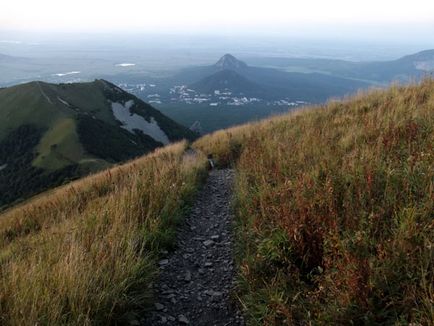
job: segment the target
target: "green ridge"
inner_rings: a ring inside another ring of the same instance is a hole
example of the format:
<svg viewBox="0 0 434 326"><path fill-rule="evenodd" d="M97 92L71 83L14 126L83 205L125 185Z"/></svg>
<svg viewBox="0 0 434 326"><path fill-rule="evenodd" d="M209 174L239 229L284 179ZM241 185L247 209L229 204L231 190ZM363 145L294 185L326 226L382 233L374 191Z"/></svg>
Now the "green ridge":
<svg viewBox="0 0 434 326"><path fill-rule="evenodd" d="M52 84L37 81L2 89L0 89L0 154L0 166L7 164L0 172L0 184L9 186L3 190L14 194L0 197L0 207L65 181L72 177L81 176L142 155L162 145L161 143L140 131L130 132L123 128L120 122L114 117L111 106L112 102L124 103L133 99L135 105L129 110L149 121L153 118L171 141L196 138L194 133L165 116L148 104L104 80L96 80L92 83ZM20 138L28 142L31 137L27 137L29 130L34 131L34 138L38 130L37 141L33 138L31 143L24 144L22 152L10 151L18 141L14 138ZM35 187L23 195L17 189L24 188L21 180L24 175L29 179L30 185L35 177L42 178ZM69 171L72 169L78 172L67 175L58 171ZM48 181L44 181L41 175L46 177Z"/></svg>

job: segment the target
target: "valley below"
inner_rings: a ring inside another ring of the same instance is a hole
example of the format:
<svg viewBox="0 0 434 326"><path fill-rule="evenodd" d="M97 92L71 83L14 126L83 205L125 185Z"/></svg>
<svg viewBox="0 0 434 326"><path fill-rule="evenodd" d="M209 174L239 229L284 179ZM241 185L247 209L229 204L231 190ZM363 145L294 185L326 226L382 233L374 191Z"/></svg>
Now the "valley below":
<svg viewBox="0 0 434 326"><path fill-rule="evenodd" d="M106 58L58 58L54 59L5 56L0 56L0 66L4 72L0 78L0 86L28 82L36 79L52 83L66 83L87 82L99 78L105 79L157 108L170 117L188 127L200 125L199 131L205 133L273 115L284 113L311 104L319 104L331 98L339 98L356 92L360 89L368 89L374 87L386 87L393 82L403 83L429 75L434 61L434 55L431 49L392 60L359 62L324 58L299 58L248 56L249 64L229 54L224 55L214 63L206 64L208 58L203 56L196 58L196 65L186 57L178 61L178 66L167 65L163 68L148 57L132 60Z"/></svg>

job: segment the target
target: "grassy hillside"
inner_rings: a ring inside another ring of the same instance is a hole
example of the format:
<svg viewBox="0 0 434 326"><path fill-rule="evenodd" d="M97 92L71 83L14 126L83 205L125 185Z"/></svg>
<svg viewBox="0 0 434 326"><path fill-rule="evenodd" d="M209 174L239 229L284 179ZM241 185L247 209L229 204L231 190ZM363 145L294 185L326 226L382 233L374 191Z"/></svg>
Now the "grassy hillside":
<svg viewBox="0 0 434 326"><path fill-rule="evenodd" d="M150 122L154 121L171 142L183 139L192 139L196 136L188 129L179 125L136 97L103 80L97 80L90 83L64 84L52 84L37 82L14 86L0 90L0 167L0 194L0 207L66 181L129 159L140 156L164 144L141 130L128 131L114 115L111 103L133 103L129 111L144 121Z"/></svg>
<svg viewBox="0 0 434 326"><path fill-rule="evenodd" d="M426 80L422 84L362 94L341 102L335 102L257 123L220 131L202 138L193 144L200 154L194 156L185 154L186 143L176 144L134 161L76 182L3 213L0 218L0 325L79 325L124 323L133 318L131 314L151 301L150 284L156 271L159 250L171 247L176 224L185 211L205 172L205 154L212 154L219 166L232 165L236 168L236 244L238 272L238 297L251 325L430 325L434 323L434 249L434 81ZM29 136L40 131L35 128L21 131Z"/></svg>
<svg viewBox="0 0 434 326"><path fill-rule="evenodd" d="M193 157L184 155L185 143L178 143L127 164L76 182L7 212L0 216L0 325L73 325L106 324L116 322L122 323L131 318L127 313L143 307L151 295L149 287L156 270L155 263L159 250L167 248L171 245L176 223L183 214L203 175L206 160L200 155Z"/></svg>
<svg viewBox="0 0 434 326"><path fill-rule="evenodd" d="M434 321L434 191L434 81L427 80L419 85L392 88L386 91L374 91L340 102L332 102L326 105L258 123L217 132L196 141L195 147L213 156L220 165L233 164L237 169L236 201L240 298L252 325L262 324L269 325L329 325L372 324L383 325L432 325Z"/></svg>

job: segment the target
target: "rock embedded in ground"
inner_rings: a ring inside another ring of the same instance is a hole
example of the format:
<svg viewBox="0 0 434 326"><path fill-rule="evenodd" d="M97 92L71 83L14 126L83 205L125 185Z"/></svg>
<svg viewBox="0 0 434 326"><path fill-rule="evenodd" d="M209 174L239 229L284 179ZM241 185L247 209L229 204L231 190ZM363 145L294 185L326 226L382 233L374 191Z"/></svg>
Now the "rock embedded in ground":
<svg viewBox="0 0 434 326"><path fill-rule="evenodd" d="M190 282L191 280L191 273L188 269L185 274L184 280L187 282Z"/></svg>
<svg viewBox="0 0 434 326"><path fill-rule="evenodd" d="M189 324L189 320L183 315L182 314L178 316L178 321L182 324Z"/></svg>
<svg viewBox="0 0 434 326"><path fill-rule="evenodd" d="M204 245L208 247L208 246L212 246L215 242L212 240L207 240L203 242Z"/></svg>
<svg viewBox="0 0 434 326"><path fill-rule="evenodd" d="M164 266L168 264L169 262L169 260L168 259L164 259L160 261L159 260L159 265L162 266Z"/></svg>
<svg viewBox="0 0 434 326"><path fill-rule="evenodd" d="M230 208L232 192L233 170L212 170L206 184L200 192L192 209L190 215L179 229L177 235L177 246L174 252L170 253L160 263L160 279L154 285L156 299L164 309L156 305L150 310L146 312L143 325L170 325L219 326L244 325L244 319L231 298L231 292L234 282L232 247L232 214Z"/></svg>

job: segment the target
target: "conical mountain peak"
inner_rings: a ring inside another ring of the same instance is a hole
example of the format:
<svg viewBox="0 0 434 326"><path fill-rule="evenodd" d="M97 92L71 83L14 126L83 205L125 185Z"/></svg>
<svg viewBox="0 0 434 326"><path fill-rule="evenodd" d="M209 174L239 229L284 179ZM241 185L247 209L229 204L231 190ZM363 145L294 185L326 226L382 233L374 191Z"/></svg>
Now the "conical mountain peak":
<svg viewBox="0 0 434 326"><path fill-rule="evenodd" d="M242 61L238 60L237 58L230 54L225 54L224 56L220 58L218 62L214 65L222 69L239 69L246 68L247 64Z"/></svg>

